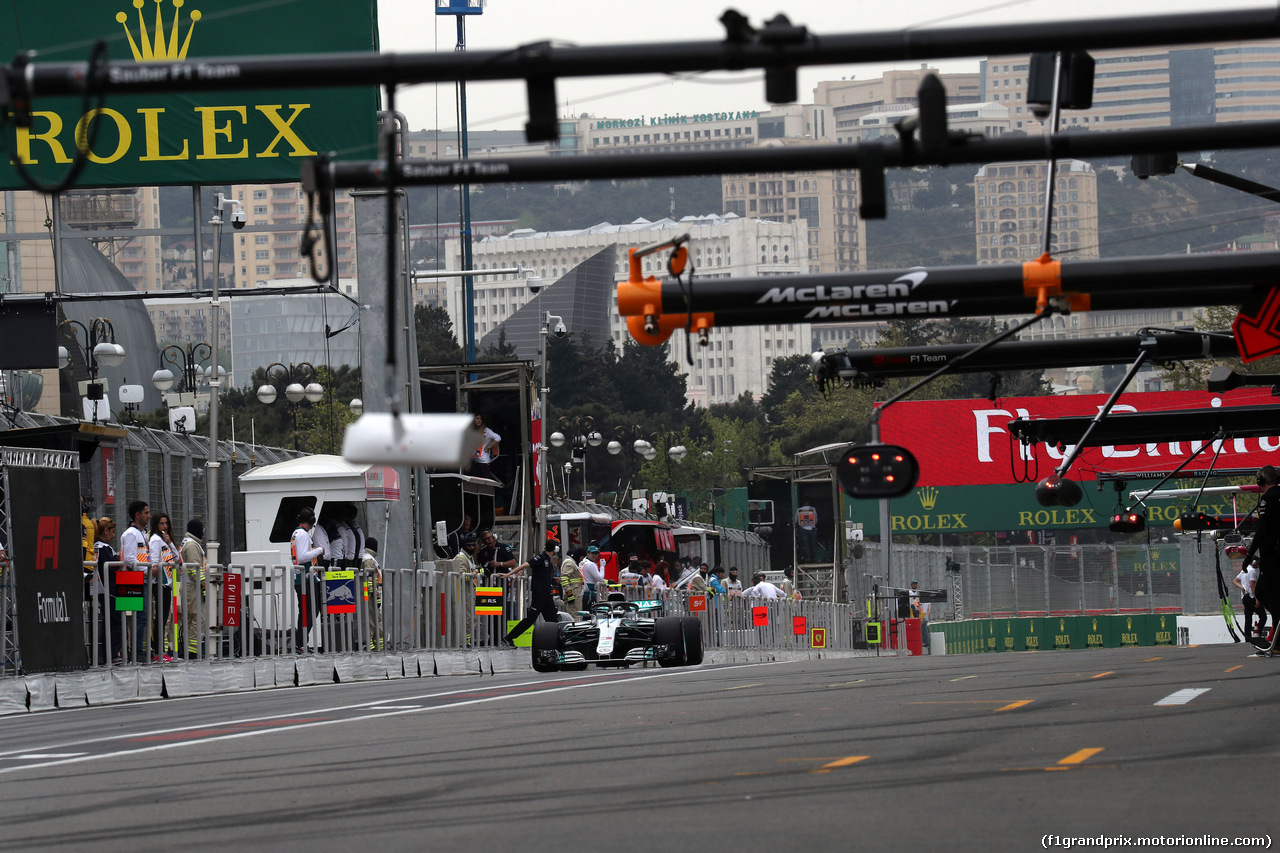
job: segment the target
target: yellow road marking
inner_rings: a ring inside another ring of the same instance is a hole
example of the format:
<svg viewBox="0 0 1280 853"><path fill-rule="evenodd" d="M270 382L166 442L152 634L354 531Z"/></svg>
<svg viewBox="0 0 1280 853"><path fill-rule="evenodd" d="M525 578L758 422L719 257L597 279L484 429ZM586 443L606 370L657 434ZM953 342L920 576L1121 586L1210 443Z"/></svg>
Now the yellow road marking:
<svg viewBox="0 0 1280 853"><path fill-rule="evenodd" d="M1242 668L1244 665L1238 665L1230 668L1224 671L1225 673L1229 673Z"/></svg>
<svg viewBox="0 0 1280 853"><path fill-rule="evenodd" d="M1091 676L1091 679L1095 679L1103 677L1114 673L1114 671L1109 671L1101 673Z"/></svg>
<svg viewBox="0 0 1280 853"><path fill-rule="evenodd" d="M1162 657L1152 657L1144 660L1143 662L1152 662L1157 661L1162 659Z"/></svg>
<svg viewBox="0 0 1280 853"><path fill-rule="evenodd" d="M724 692L735 690L748 688L753 687L763 686L763 683L757 683L751 684L737 686L724 689Z"/></svg>
<svg viewBox="0 0 1280 853"><path fill-rule="evenodd" d="M1015 709L1032 703L1035 700L1017 700L1015 701L996 709L996 712L998 712Z"/></svg>
<svg viewBox="0 0 1280 853"><path fill-rule="evenodd" d="M1094 755L1103 751L1103 748L1084 748L1056 762L1060 765L1078 765Z"/></svg>
<svg viewBox="0 0 1280 853"><path fill-rule="evenodd" d="M870 756L850 756L829 763L820 768L813 770L814 773L825 773L829 772L833 769L844 767L866 760Z"/></svg>

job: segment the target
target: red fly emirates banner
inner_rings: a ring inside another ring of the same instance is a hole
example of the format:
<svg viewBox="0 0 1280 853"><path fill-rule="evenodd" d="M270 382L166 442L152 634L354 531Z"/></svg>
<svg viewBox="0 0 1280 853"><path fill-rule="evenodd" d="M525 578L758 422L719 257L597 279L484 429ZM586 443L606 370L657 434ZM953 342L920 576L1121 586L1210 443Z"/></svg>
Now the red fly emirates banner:
<svg viewBox="0 0 1280 853"><path fill-rule="evenodd" d="M1070 449L1038 443L1024 449L1010 435L1006 425L1015 418L1048 418L1095 415L1105 403L1108 395L1003 398L996 403L986 400L903 401L888 408L881 418L881 440L908 448L920 460L920 486L1007 484L1030 477L1037 480L1049 475ZM1072 466L1070 479L1094 480L1099 472L1172 471L1206 442L1167 442L1153 444L1086 448ZM1276 403L1268 388L1243 388L1224 393L1193 391L1130 393L1122 396L1112 411L1116 413L1173 411L1223 406L1262 405ZM1253 468L1280 463L1280 437L1226 439L1215 467ZM1201 453L1184 471L1204 471L1212 464L1213 449Z"/></svg>

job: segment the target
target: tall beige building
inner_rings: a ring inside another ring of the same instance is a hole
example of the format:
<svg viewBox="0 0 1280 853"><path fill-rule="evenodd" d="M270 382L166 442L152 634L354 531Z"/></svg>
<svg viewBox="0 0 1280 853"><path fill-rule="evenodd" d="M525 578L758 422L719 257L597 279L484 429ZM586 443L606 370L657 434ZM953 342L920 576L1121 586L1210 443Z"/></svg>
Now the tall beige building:
<svg viewBox="0 0 1280 853"><path fill-rule="evenodd" d="M1205 124L1280 118L1280 40L1249 42L1230 42L1186 48L1150 48L1089 51L1096 61L1092 109L1064 111L1059 122L1063 129L1118 129ZM997 101L1011 108L1015 127L1035 134L1043 129L1026 107L1029 56L991 57L982 63L983 100Z"/></svg>
<svg viewBox="0 0 1280 853"><path fill-rule="evenodd" d="M978 170L974 181L977 254L978 264L1014 263L1033 259L1043 254L1043 225L1048 164L1039 161L985 165ZM1090 164L1075 159L1057 163L1050 251L1055 257L1070 260L1099 258L1098 232L1097 177Z"/></svg>
<svg viewBox="0 0 1280 853"><path fill-rule="evenodd" d="M725 212L748 218L758 218L785 223L801 222L805 241L802 257L802 270L811 273L835 272L861 269L865 263L865 224L858 213L858 180L856 171L820 172L799 169L785 172L722 176L722 194ZM772 139L761 143L760 147L786 147L795 149L795 162L803 163L803 148L820 143L814 140L796 139Z"/></svg>
<svg viewBox="0 0 1280 853"><path fill-rule="evenodd" d="M232 187L232 196L243 203L248 223L244 230L232 232L235 252L233 267L234 284L239 287L256 287L277 279L306 278L310 276L309 261L300 254L300 243L307 216L307 199L299 183L236 185ZM337 236L335 250L340 280L355 281L357 273L355 246L354 203L348 193L338 193L333 212ZM323 272L329 262L321 244L317 249L317 262Z"/></svg>

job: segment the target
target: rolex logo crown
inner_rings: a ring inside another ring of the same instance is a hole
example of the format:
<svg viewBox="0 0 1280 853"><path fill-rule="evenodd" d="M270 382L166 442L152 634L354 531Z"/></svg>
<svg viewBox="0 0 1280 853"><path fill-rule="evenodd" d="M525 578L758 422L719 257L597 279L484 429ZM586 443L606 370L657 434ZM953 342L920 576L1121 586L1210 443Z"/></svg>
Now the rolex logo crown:
<svg viewBox="0 0 1280 853"><path fill-rule="evenodd" d="M934 487L925 487L917 490L917 494L921 504L925 510L932 510L936 503L938 495L938 489Z"/></svg>
<svg viewBox="0 0 1280 853"><path fill-rule="evenodd" d="M188 16L191 23L180 46L179 42L181 10L186 0L171 0L175 13L166 38L162 7L164 0L155 0L155 18L153 28L149 34L144 11L146 0L133 0L133 5L138 11L139 38L135 39L134 34L127 26L128 13L123 11L117 13L116 20L123 26L134 58L140 62L185 60L194 26L202 17L200 10L192 10Z"/></svg>

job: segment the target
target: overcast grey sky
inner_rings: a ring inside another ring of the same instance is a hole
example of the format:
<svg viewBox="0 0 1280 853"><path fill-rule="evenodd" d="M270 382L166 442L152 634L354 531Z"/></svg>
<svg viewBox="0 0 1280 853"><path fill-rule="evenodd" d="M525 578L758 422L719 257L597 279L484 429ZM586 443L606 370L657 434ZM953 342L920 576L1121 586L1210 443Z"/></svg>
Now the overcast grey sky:
<svg viewBox="0 0 1280 853"><path fill-rule="evenodd" d="M1040 0L728 0L490 0L484 14L468 18L466 28L468 49L495 50L546 40L565 45L602 45L630 42L717 40L724 36L718 19L726 8L736 8L757 25L781 12L818 34L901 29L933 25L979 25L993 22L1051 20L1274 6L1255 0ZM562 115L586 113L604 117L632 117L679 113L767 109L759 72L752 71L667 78L660 75L561 80L556 87ZM383 52L453 51L456 40L455 17L434 15L434 0L379 0L380 39ZM468 125L473 130L522 128L526 119L523 84L476 83L468 85ZM454 85L408 87L397 94L399 108L408 115L411 129L456 128ZM850 76L873 77L890 67L915 68L916 61L892 66L832 66L800 71L800 100L809 101L816 82ZM931 63L945 71L978 70L976 59Z"/></svg>

